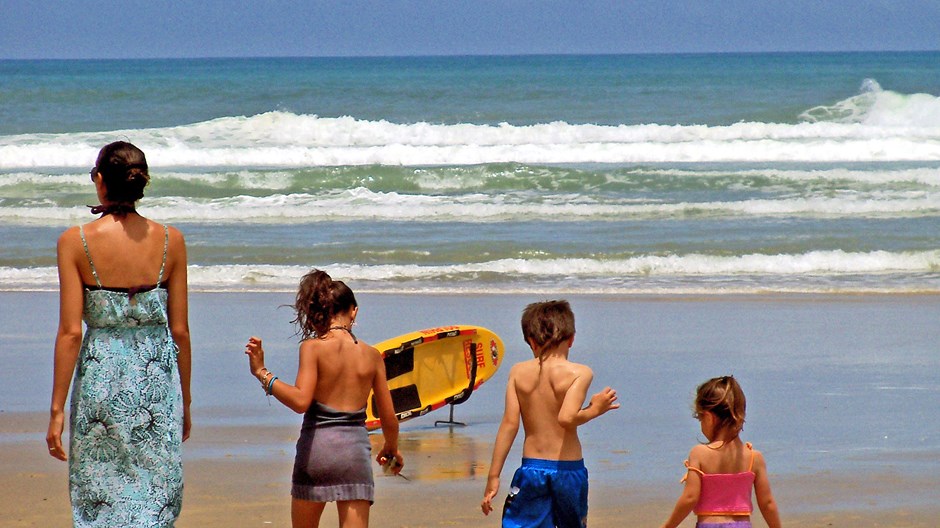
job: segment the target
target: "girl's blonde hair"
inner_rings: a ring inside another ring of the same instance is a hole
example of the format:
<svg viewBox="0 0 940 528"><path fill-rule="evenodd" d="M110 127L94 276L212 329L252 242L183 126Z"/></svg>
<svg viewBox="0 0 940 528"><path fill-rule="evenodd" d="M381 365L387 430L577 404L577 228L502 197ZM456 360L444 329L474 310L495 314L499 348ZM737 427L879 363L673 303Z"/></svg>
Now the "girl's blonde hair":
<svg viewBox="0 0 940 528"><path fill-rule="evenodd" d="M738 433L744 426L746 411L746 399L741 387L733 376L723 376L708 380L698 387L695 402L695 411L697 416L705 412L711 412L718 420L719 427L728 428Z"/></svg>

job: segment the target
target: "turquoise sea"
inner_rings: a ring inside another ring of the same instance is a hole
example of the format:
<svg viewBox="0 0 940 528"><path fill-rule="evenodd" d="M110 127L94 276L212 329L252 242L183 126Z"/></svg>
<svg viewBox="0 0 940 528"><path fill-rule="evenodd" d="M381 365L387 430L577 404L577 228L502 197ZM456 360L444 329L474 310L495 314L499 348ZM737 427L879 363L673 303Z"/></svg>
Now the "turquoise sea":
<svg viewBox="0 0 940 528"><path fill-rule="evenodd" d="M312 266L325 267L363 291L677 293L819 292L939 292L940 281L940 53L869 53L389 58L0 61L0 289L55 289L54 240L65 227L91 219L86 207L94 198L86 176L101 145L116 139L132 140L147 152L154 179L139 209L146 215L178 226L188 235L193 290L290 291L302 272Z"/></svg>

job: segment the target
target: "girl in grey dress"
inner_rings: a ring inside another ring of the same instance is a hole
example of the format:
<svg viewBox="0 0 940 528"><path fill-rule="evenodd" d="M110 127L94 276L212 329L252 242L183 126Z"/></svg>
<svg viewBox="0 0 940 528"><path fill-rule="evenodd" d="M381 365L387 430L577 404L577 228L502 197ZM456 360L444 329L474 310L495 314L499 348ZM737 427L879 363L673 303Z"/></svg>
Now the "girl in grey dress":
<svg viewBox="0 0 940 528"><path fill-rule="evenodd" d="M263 390L294 411L305 415L297 448L292 480L292 520L294 526L317 526L326 502L336 502L341 528L368 527L369 510L374 498L374 485L370 463L370 444L365 425L365 411L370 392L374 394L385 443L375 459L380 465L390 464L399 471L404 462L398 448L398 424L387 383L384 361L376 349L358 340L351 331L359 310L354 294L342 281L334 281L325 271L313 270L302 278L295 302L296 319L301 339L298 371L294 385L290 384L265 368L262 341L256 337L250 337L246 347L251 372L260 382Z"/></svg>

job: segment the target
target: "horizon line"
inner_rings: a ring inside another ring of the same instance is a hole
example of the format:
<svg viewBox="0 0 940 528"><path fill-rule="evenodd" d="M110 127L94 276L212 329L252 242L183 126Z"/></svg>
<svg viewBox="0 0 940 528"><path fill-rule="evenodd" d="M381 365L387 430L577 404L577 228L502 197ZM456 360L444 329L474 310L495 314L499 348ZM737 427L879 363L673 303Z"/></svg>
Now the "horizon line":
<svg viewBox="0 0 940 528"><path fill-rule="evenodd" d="M523 57L611 57L644 56L698 56L721 55L811 55L876 54L937 53L939 49L928 49L812 50L782 50L772 51L764 50L716 51L654 51L632 52L555 52L533 53L486 53L396 54L357 54L311 55L274 54L268 55L191 55L163 56L119 56L49 57L0 57L0 61L84 61L107 60L215 60L228 59L235 60L258 59L397 59L412 58L416 59L427 58L500 58Z"/></svg>

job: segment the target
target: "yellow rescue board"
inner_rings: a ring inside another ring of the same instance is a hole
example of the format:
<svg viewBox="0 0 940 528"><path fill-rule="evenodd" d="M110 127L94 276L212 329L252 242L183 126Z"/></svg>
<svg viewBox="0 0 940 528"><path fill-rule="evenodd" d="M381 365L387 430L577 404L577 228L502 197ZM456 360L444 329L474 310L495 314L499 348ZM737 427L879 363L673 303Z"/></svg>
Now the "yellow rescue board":
<svg viewBox="0 0 940 528"><path fill-rule="evenodd" d="M445 405L462 403L483 383L493 376L502 362L505 348L500 338L493 332L483 327L468 325L455 325L420 330L383 341L375 345L384 359L389 388L391 392L396 415L400 422L424 415ZM374 397L370 394L367 410L367 428L371 430L381 426L376 413Z"/></svg>

